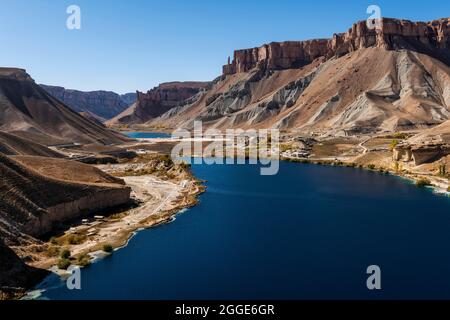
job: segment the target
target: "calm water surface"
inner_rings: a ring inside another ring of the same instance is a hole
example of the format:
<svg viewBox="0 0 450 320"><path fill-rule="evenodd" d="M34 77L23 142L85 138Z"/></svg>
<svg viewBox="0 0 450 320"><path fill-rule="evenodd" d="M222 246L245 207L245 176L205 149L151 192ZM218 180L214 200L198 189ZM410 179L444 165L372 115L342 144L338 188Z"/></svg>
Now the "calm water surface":
<svg viewBox="0 0 450 320"><path fill-rule="evenodd" d="M419 188L399 178L356 169L319 166L282 162L278 176L259 176L259 167L249 165L221 166L193 165L195 176L207 180L208 191L200 197L200 204L178 216L175 222L138 233L125 248L116 252L111 256L82 270L82 291L71 291L60 285L46 291L42 298L56 299L321 299L450 298L450 199ZM376 264L382 269L382 290L374 293L366 289L366 267Z"/></svg>
<svg viewBox="0 0 450 320"><path fill-rule="evenodd" d="M171 136L171 134L158 132L123 132L121 133L131 138L136 138L134 139L142 138L170 138Z"/></svg>

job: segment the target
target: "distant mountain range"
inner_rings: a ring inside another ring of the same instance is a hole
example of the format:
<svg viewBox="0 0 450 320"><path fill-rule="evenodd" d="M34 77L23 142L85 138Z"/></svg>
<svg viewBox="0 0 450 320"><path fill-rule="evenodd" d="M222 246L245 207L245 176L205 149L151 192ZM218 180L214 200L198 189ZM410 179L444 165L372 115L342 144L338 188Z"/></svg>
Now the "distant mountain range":
<svg viewBox="0 0 450 320"><path fill-rule="evenodd" d="M121 95L110 91L96 91L86 92L64 88L64 87L44 85L39 85L54 97L60 100L77 112L88 112L106 120L114 117L122 112L136 101L137 93L129 93Z"/></svg>

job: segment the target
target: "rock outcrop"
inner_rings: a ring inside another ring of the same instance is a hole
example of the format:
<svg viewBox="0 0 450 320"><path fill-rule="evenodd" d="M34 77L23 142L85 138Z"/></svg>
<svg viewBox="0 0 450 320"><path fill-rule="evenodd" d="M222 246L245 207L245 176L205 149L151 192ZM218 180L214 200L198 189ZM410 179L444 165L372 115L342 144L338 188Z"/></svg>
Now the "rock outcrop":
<svg viewBox="0 0 450 320"><path fill-rule="evenodd" d="M415 165L420 165L426 163L432 163L439 160L448 155L450 155L450 145L444 144L430 144L428 145L424 145L414 146L411 148L412 158L414 161Z"/></svg>
<svg viewBox="0 0 450 320"><path fill-rule="evenodd" d="M110 119L119 114L136 101L136 93L129 93L122 95L109 91L96 91L86 92L75 90L67 89L63 87L43 85L39 85L44 88L48 93L68 106L77 112L88 112L104 119Z"/></svg>
<svg viewBox="0 0 450 320"><path fill-rule="evenodd" d="M246 72L256 67L272 69L271 70L297 68L310 63L320 57L329 58L342 55L365 48L374 47L380 47L389 50L407 49L425 53L431 53L448 63L450 59L448 51L450 47L450 19L442 19L429 22L413 22L406 20L390 19L384 18L379 20L379 27L368 28L366 20L355 23L346 33L336 34L330 39L321 39L302 41L274 42L260 47L235 51L233 60L223 67L223 74L228 75L237 73Z"/></svg>
<svg viewBox="0 0 450 320"><path fill-rule="evenodd" d="M430 129L424 130L420 133L412 137L403 143L394 148L394 155L393 159L396 161L407 161L405 162L414 161L415 166L427 163L432 163L445 157L450 155L450 120L440 125Z"/></svg>
<svg viewBox="0 0 450 320"><path fill-rule="evenodd" d="M31 287L38 284L38 282L50 273L49 271L34 268L27 265L8 247L4 244L2 239L0 237L0 300L9 299L14 298L23 293L23 289Z"/></svg>
<svg viewBox="0 0 450 320"><path fill-rule="evenodd" d="M429 22L416 22L392 19L382 19L378 28L370 29L365 21L356 23L346 33L336 34L329 39L272 43L256 48L235 51L234 58L224 67L222 76L213 81L209 90L190 104L174 109L147 123L152 126L179 127L191 128L195 120L202 120L205 126L219 128L266 128L293 129L305 133L321 135L355 135L368 133L421 130L438 125L450 118L450 19L442 19Z"/></svg>
<svg viewBox="0 0 450 320"><path fill-rule="evenodd" d="M150 90L146 93L137 92L137 100L131 107L111 120L106 123L110 125L119 124L141 124L159 116L172 109L180 106L188 100L207 88L209 84L208 82L172 82L170 83L164 83Z"/></svg>

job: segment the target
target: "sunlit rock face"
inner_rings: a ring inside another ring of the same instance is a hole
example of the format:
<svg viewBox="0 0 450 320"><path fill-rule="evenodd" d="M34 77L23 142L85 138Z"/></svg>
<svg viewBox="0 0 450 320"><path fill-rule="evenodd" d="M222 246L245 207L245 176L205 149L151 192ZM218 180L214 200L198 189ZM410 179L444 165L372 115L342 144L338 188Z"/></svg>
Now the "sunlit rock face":
<svg viewBox="0 0 450 320"><path fill-rule="evenodd" d="M450 19L442 19L429 22L415 22L404 20L384 18L380 20L378 28L369 28L366 21L361 21L354 24L347 32L333 35L332 39L320 39L301 41L274 42L260 47L234 51L234 60L223 67L223 74L228 75L237 73L246 72L258 66L270 69L287 69L301 66L310 63L319 57L330 58L334 56L340 56L363 48L374 47L381 47L388 50L409 49L421 52L432 50L444 50L450 48ZM449 59L448 52L442 52L442 59Z"/></svg>
<svg viewBox="0 0 450 320"><path fill-rule="evenodd" d="M137 100L131 107L106 123L110 125L123 124L141 124L159 116L172 109L181 105L204 90L209 86L209 82L172 82L160 84L159 86L147 91L147 93L137 92Z"/></svg>

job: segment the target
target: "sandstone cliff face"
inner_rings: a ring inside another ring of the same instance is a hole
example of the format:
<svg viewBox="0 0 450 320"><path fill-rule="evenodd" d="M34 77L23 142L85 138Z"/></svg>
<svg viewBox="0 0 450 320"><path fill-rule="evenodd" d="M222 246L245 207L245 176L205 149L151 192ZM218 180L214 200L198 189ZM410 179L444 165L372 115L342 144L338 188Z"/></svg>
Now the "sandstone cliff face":
<svg viewBox="0 0 450 320"><path fill-rule="evenodd" d="M104 190L99 190L93 193L75 200L58 204L46 209L46 213L37 217L37 219L30 220L24 227L25 233L38 237L53 230L55 224L77 218L82 214L93 213L101 209L110 208L127 203L130 199L130 195L131 189L127 187L122 187L120 188L111 188Z"/></svg>
<svg viewBox="0 0 450 320"><path fill-rule="evenodd" d="M393 157L395 161L400 161L400 160L408 162L413 161L415 165L420 165L426 163L432 163L449 155L450 155L450 119L440 125L423 131L415 135L395 148Z"/></svg>
<svg viewBox="0 0 450 320"><path fill-rule="evenodd" d="M210 83L204 82L172 82L170 83L164 83L150 90L146 93L137 92L137 101L128 109L111 120L106 123L108 124L139 124L144 123L165 113L173 108L181 106L185 102L207 88Z"/></svg>
<svg viewBox="0 0 450 320"><path fill-rule="evenodd" d="M246 72L256 67L272 69L273 70L295 68L310 63L320 57L330 58L336 56L341 56L354 51L370 47L381 47L388 50L407 49L428 53L433 53L439 58L447 62L450 62L450 56L447 50L450 46L450 19L442 19L429 22L413 22L405 20L383 18L380 22L380 28L368 28L366 21L355 23L346 33L336 34L330 39L323 39L303 41L275 42L260 47L235 51L233 61L223 67L223 74L228 75L237 73Z"/></svg>
<svg viewBox="0 0 450 320"><path fill-rule="evenodd" d="M41 85L49 94L65 103L68 106L77 112L88 112L105 119L109 119L119 114L136 101L136 93L130 93L123 95L108 91L100 91L84 92L76 90L67 89L63 87L53 86Z"/></svg>
<svg viewBox="0 0 450 320"><path fill-rule="evenodd" d="M120 99L127 105L127 107L131 105L135 102L137 98L137 94L134 92L130 92L132 93L128 93L120 95ZM114 115L114 116L118 114L118 113Z"/></svg>
<svg viewBox="0 0 450 320"><path fill-rule="evenodd" d="M345 33L334 35L331 39L273 43L257 48L236 51L232 62L224 66L223 75L211 84L211 88L200 98L190 105L173 109L148 123L153 126L180 127L190 128L195 120L202 120L205 126L221 128L271 128L290 129L322 135L346 135L419 129L432 127L450 119L450 19L443 19L430 22L415 22L391 19L382 19L379 29L369 29L365 21L356 23Z"/></svg>
<svg viewBox="0 0 450 320"><path fill-rule="evenodd" d="M270 69L286 69L300 67L311 62L317 58L328 54L329 50L328 46L329 40L311 40L309 41L299 41L277 42L270 43L258 48L247 49L235 51L234 58L232 63L224 66L224 74L230 74L246 72L256 67L264 67Z"/></svg>

